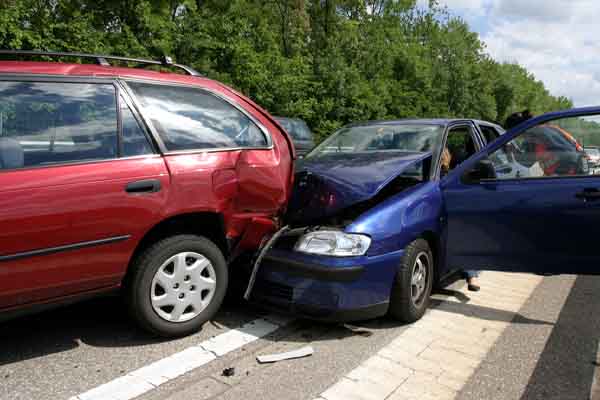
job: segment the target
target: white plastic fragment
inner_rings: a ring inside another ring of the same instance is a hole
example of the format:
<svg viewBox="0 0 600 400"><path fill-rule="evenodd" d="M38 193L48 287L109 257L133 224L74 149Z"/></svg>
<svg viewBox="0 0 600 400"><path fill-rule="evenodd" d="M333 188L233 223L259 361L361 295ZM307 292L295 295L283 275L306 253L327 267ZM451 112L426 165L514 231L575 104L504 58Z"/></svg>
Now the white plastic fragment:
<svg viewBox="0 0 600 400"><path fill-rule="evenodd" d="M310 346L306 346L292 351L282 353L263 355L258 355L256 360L260 363L271 363L286 360L300 358L309 356L314 353L314 349Z"/></svg>

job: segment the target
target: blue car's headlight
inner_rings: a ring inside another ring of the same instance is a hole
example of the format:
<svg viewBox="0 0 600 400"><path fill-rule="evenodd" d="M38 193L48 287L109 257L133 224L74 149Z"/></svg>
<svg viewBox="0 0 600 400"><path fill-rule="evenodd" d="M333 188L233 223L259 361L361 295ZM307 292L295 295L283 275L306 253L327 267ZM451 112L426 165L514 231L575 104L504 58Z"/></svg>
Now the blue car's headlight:
<svg viewBox="0 0 600 400"><path fill-rule="evenodd" d="M322 230L308 233L302 236L295 245L295 251L314 254L343 257L364 255L371 244L371 240L368 236L360 234L349 234L341 231L329 230Z"/></svg>

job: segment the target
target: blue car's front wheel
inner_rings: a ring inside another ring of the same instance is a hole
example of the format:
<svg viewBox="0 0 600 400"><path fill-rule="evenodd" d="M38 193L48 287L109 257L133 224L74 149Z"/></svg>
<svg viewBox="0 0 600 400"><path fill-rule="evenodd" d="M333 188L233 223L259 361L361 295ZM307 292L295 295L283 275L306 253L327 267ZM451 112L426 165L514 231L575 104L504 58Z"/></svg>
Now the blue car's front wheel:
<svg viewBox="0 0 600 400"><path fill-rule="evenodd" d="M427 241L422 239L417 239L408 245L395 278L390 298L389 315L404 322L411 323L421 318L427 309L432 288L434 265L434 260L431 250Z"/></svg>

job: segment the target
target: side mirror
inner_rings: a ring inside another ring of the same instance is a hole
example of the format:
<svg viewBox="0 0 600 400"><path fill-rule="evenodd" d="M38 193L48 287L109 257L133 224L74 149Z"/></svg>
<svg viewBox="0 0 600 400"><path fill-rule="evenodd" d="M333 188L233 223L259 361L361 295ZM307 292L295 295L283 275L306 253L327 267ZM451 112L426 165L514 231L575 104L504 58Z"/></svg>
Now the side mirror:
<svg viewBox="0 0 600 400"><path fill-rule="evenodd" d="M492 163L489 159L483 159L478 162L470 169L466 171L462 178L462 181L467 184L475 184L480 182L483 180L496 179L496 174L495 169Z"/></svg>

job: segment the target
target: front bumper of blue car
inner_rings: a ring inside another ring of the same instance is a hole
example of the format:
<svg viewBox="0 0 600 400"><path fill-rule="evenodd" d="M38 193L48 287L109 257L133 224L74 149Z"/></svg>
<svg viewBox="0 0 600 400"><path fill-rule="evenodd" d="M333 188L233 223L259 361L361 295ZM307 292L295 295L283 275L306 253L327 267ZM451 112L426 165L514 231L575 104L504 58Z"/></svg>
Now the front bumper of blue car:
<svg viewBox="0 0 600 400"><path fill-rule="evenodd" d="M392 284L403 254L403 250L376 256L344 257L332 257L300 253L292 250L271 249L265 256L259 268L256 284L252 293L252 301L268 308L294 314L303 317L334 322L364 320L381 316L387 313Z"/></svg>

